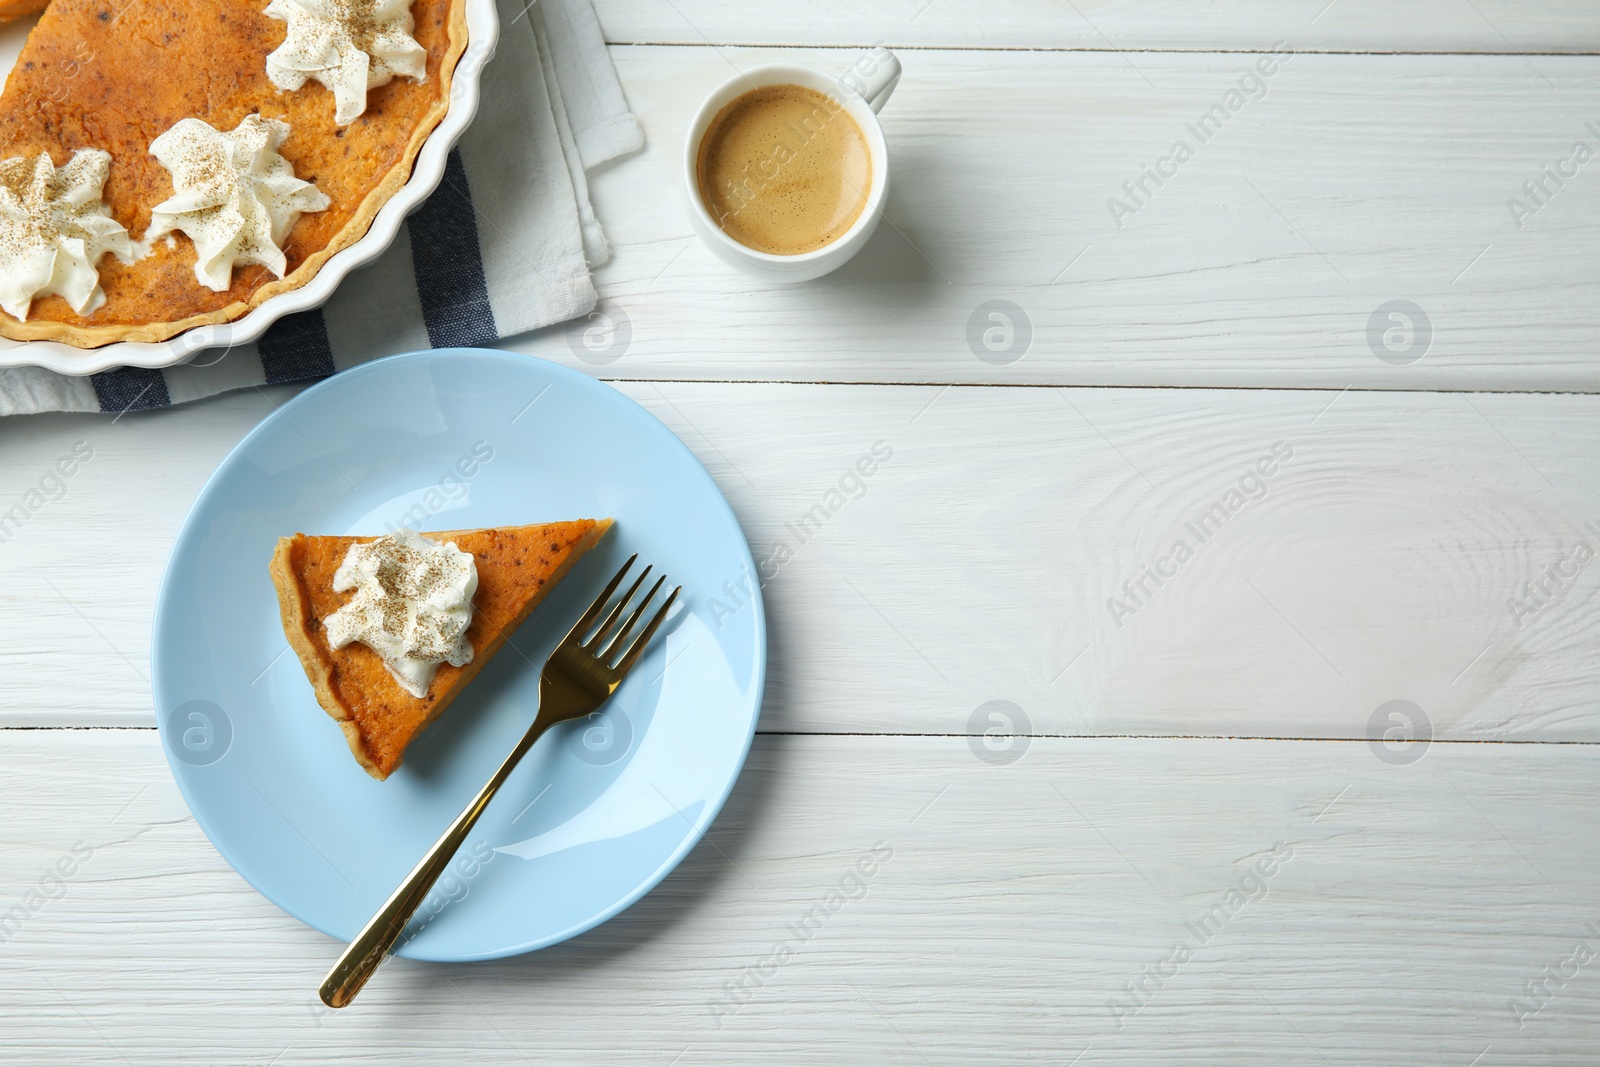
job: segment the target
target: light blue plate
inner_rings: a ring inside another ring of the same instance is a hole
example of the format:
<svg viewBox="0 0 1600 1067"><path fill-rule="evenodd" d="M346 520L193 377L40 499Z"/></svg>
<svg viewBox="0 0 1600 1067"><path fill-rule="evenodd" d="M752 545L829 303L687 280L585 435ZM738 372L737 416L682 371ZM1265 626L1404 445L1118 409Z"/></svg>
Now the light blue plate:
<svg viewBox="0 0 1600 1067"><path fill-rule="evenodd" d="M463 348L408 354L362 365L312 387L271 414L228 456L202 490L174 545L156 610L152 649L154 702L168 759L186 801L213 844L243 877L286 912L340 940L350 940L491 773L532 719L537 704L537 667L626 556L636 551L685 587L683 603L600 717L556 727L540 741L504 787L403 939L401 955L428 960L482 960L542 948L588 930L631 905L672 870L702 836L729 794L747 756L761 700L767 656L764 616L749 549L734 515L703 467L674 435L632 401L581 374L523 355ZM402 767L384 783L372 779L355 763L336 724L322 711L283 636L268 564L278 536L293 533L380 534L393 524L445 530L610 516L617 522L444 715L410 746Z"/></svg>

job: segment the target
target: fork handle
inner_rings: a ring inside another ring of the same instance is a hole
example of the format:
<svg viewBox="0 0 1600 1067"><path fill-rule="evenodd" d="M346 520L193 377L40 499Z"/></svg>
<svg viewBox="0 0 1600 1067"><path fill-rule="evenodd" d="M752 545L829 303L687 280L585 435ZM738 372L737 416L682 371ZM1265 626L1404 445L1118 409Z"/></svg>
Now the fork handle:
<svg viewBox="0 0 1600 1067"><path fill-rule="evenodd" d="M473 801L464 809L344 951L319 988L322 1002L332 1008L342 1008L352 1001L385 958L506 779L550 724L538 718Z"/></svg>

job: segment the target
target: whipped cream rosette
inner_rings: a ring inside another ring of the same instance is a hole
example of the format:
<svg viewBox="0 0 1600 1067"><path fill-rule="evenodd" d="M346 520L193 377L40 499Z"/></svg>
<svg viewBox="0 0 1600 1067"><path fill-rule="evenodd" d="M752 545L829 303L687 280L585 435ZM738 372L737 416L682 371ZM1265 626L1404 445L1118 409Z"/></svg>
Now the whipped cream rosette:
<svg viewBox="0 0 1600 1067"><path fill-rule="evenodd" d="M325 210L332 201L313 185L294 176L292 165L277 152L291 130L285 122L250 114L232 131L222 133L198 118L183 119L153 141L149 150L171 173L176 195L154 207L146 241L180 230L191 238L197 251L196 275L201 284L220 292L230 288L233 268L241 264L260 264L282 279L287 265L281 245L301 212Z"/></svg>
<svg viewBox="0 0 1600 1067"><path fill-rule="evenodd" d="M451 542L439 543L404 527L393 534L350 546L332 581L335 592L355 591L355 597L323 621L331 648L338 649L358 640L377 653L396 682L414 697L424 698L441 662L463 667L473 659L474 649L465 635L472 618L472 601L479 582L474 557Z"/></svg>
<svg viewBox="0 0 1600 1067"><path fill-rule="evenodd" d="M0 160L0 308L21 321L26 319L34 298L59 294L80 315L89 315L106 301L97 270L98 260L109 251L130 262L134 251L126 229L112 218L100 195L112 161L108 153L95 148L76 151L67 164L57 170L48 153Z"/></svg>
<svg viewBox="0 0 1600 1067"><path fill-rule="evenodd" d="M266 63L269 80L280 90L291 91L301 88L309 78L318 82L335 94L335 123L348 126L366 110L368 90L386 84L399 74L420 81L426 79L426 50L411 36L414 26L410 0L271 0L264 13L287 23L286 42L268 56Z"/></svg>

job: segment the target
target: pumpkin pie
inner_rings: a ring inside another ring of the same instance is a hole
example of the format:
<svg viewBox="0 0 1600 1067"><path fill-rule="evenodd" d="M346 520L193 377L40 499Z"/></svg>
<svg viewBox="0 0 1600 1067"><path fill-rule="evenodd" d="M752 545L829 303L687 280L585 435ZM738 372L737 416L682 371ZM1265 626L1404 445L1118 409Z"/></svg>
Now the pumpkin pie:
<svg viewBox="0 0 1600 1067"><path fill-rule="evenodd" d="M237 319L272 296L304 285L330 257L365 234L377 212L409 178L416 154L448 110L452 75L468 41L464 0L54 0L31 32L0 97L0 161L19 161L12 181L0 176L0 215L27 219L0 235L0 270L16 262L25 277L48 279L51 251L36 240L67 203L80 213L97 195L107 217L134 239L130 255L102 241L95 298L82 300L83 286L42 284L21 315L0 312L0 335L19 340L48 339L88 348L119 341L157 342L194 327ZM244 251L222 270L217 264L214 218L243 204ZM249 188L217 181L211 161L230 152ZM104 178L69 188L59 175ZM0 19L29 5L0 0ZM284 181L299 182L275 202ZM101 152L110 166L91 165Z"/></svg>
<svg viewBox="0 0 1600 1067"><path fill-rule="evenodd" d="M295 535L279 539L270 567L286 638L299 657L320 705L339 724L358 763L375 778L385 779L399 766L408 743L458 696L577 560L603 536L612 521L588 520L424 534L432 546L469 554L476 573L476 591L470 591L470 621L459 636L467 644L465 655L443 657L427 680L396 676L380 653L359 640L349 641L349 627L342 625L362 591L339 591L352 546L370 544L379 538ZM392 590L380 566L372 572Z"/></svg>

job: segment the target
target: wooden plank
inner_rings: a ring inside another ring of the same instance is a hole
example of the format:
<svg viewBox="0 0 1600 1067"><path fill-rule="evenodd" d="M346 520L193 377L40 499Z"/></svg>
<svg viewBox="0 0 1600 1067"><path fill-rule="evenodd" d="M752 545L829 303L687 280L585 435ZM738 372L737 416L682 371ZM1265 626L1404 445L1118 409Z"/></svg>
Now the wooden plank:
<svg viewBox="0 0 1600 1067"><path fill-rule="evenodd" d="M1003 766L977 760L961 738L763 737L710 839L642 903L588 935L528 958L457 967L391 961L350 1011L326 1014L310 998L338 946L279 912L228 869L185 812L151 731L0 731L8 814L0 858L0 905L49 893L0 947L5 1063L435 1063L782 1064L1129 1063L1261 1064L1410 1062L1545 1067L1590 1064L1600 1002L1592 957L1572 963L1575 946L1600 949L1593 895L1600 779L1592 746L1438 744L1410 767L1382 763L1360 743L1036 739L1021 759ZM91 852L59 886L44 875L76 847Z"/></svg>
<svg viewBox="0 0 1600 1067"><path fill-rule="evenodd" d="M1229 50L1263 47L1282 37L1303 50L1377 52L1592 52L1600 50L1600 16L1583 0L1546 0L1521 4L1505 0L1477 0L1468 6L1444 0L1420 0L1400 5L1374 0L1297 0L1291 4L1259 0L1222 0L1201 7L1180 2L1151 3L1132 0L1084 0L1063 4L1008 0L896 0L870 5L834 0L785 5L750 5L728 0L597 0L596 7L609 41L620 43L835 45L884 41L892 47L1019 49Z"/></svg>
<svg viewBox="0 0 1600 1067"><path fill-rule="evenodd" d="M906 77L883 113L894 163L887 222L857 259L827 279L794 287L753 280L720 263L693 235L680 203L679 154L686 124L704 95L737 67L787 57L844 70L846 51L630 47L612 51L649 141L644 152L595 176L592 193L616 255L598 274L607 319L520 339L522 349L618 378L1399 388L1595 390L1600 380L1590 355L1600 334L1600 182L1572 160L1576 141L1598 151L1600 57L1543 57L1536 73L1522 57L1293 55L1249 98L1228 96L1264 57L1248 55L916 52L905 55ZM1228 119L1201 139L1192 130L1214 104ZM1540 169L1559 164L1575 175L1558 188ZM1170 174L1158 187L1143 171L1158 165ZM1538 206L1521 186L1545 181ZM1537 211L1513 220L1513 197ZM1182 140L1193 154L1179 166L1174 146Z"/></svg>
<svg viewBox="0 0 1600 1067"><path fill-rule="evenodd" d="M165 411L108 416L56 414L0 419L0 515L22 505L27 517L0 525L0 631L0 666L7 680L0 693L0 722L28 725L74 723L153 725L149 680L149 638L156 594L172 543L197 492L228 451L293 389L247 390Z"/></svg>
<svg viewBox="0 0 1600 1067"><path fill-rule="evenodd" d="M764 584L772 651L764 730L969 733L990 729L989 701L1010 701L1035 733L1248 735L1358 738L1393 725L1387 703L1406 700L1439 738L1600 741L1600 663L1592 654L1598 611L1600 397L1568 395L815 386L623 382L618 387L665 421L706 463L744 523ZM95 455L0 551L0 660L7 672L0 722L38 725L151 724L147 658L154 594L179 519L218 457L268 409L268 397L253 392L110 424L62 415L0 422L1 482L14 497L81 439ZM723 589L691 590L692 603L712 624L749 607L733 572Z"/></svg>

